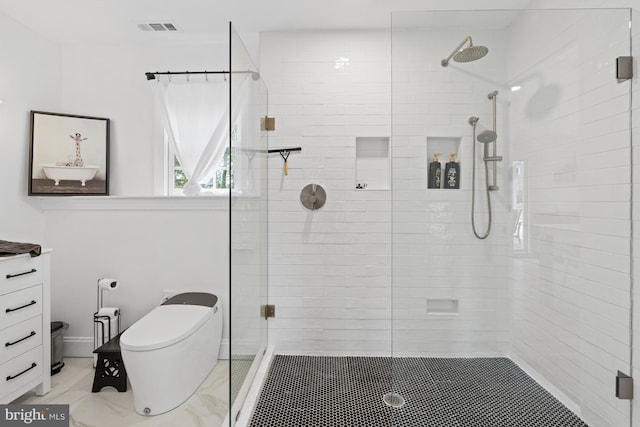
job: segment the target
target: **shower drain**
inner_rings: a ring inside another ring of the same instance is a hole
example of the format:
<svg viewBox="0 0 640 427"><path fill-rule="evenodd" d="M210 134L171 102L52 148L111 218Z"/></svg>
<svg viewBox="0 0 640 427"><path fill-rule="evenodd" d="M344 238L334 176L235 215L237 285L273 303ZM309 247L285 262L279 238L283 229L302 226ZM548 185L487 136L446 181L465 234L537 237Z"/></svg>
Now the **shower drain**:
<svg viewBox="0 0 640 427"><path fill-rule="evenodd" d="M392 407L396 408L400 408L405 405L405 400L400 394L393 392L389 392L391 393L387 393L383 396L383 400L386 405Z"/></svg>

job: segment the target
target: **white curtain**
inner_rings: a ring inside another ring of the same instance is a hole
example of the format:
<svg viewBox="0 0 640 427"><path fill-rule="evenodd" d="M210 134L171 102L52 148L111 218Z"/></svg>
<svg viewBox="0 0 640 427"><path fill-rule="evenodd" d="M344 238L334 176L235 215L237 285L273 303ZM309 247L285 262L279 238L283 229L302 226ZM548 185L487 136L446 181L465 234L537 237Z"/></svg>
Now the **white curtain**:
<svg viewBox="0 0 640 427"><path fill-rule="evenodd" d="M198 195L201 190L200 184L212 178L228 144L229 128L228 82L220 76L216 75L186 79L182 76L170 78L157 75L155 79L149 81L153 91L157 112L168 135L169 142L172 146L188 181L183 190L184 194L190 196ZM233 122L235 122L239 108L244 104L247 78L239 77L243 80L238 91L234 92L233 113Z"/></svg>

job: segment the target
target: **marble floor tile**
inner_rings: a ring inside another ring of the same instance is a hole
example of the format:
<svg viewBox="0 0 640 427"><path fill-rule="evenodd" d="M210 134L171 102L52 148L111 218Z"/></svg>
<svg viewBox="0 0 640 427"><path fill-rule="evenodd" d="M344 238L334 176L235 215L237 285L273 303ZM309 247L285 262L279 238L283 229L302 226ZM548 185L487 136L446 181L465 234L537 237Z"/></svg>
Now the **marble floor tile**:
<svg viewBox="0 0 640 427"><path fill-rule="evenodd" d="M111 387L106 387L96 394L91 392L94 373L91 358L65 358L65 365L60 373L52 377L52 390L42 397L30 392L15 400L13 404L70 404L70 427L124 427L128 426L143 427L216 427L221 426L228 410L229 400L229 362L221 359L196 392L184 403L170 412L151 417L142 416L135 413L133 406L133 396L130 385L127 392L120 393Z"/></svg>

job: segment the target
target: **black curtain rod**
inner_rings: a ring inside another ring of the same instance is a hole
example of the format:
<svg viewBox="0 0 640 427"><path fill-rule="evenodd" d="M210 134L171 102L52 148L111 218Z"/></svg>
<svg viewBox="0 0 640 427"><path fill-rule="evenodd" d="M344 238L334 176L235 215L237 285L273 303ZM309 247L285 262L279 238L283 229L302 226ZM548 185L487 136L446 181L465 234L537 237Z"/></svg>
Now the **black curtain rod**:
<svg viewBox="0 0 640 427"><path fill-rule="evenodd" d="M145 73L147 80L152 80L156 78L156 75L181 75L212 74L230 74L230 71L184 71L182 72L147 72ZM232 74L252 74L252 78L257 81L260 77L260 74L258 72L250 70L244 71L233 71Z"/></svg>

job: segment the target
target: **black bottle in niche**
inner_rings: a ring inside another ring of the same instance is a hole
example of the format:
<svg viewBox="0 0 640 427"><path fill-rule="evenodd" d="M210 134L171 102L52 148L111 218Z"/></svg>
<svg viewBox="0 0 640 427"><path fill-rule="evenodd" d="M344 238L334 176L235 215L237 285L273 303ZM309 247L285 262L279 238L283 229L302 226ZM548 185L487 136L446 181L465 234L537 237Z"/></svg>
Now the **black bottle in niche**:
<svg viewBox="0 0 640 427"><path fill-rule="evenodd" d="M429 165L428 188L441 188L441 165L438 159L439 153L434 153L432 161Z"/></svg>
<svg viewBox="0 0 640 427"><path fill-rule="evenodd" d="M449 163L448 161L445 166L445 170L444 189L459 189L460 185L460 167L459 163L455 161L456 159L456 153L451 153L450 156Z"/></svg>

